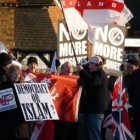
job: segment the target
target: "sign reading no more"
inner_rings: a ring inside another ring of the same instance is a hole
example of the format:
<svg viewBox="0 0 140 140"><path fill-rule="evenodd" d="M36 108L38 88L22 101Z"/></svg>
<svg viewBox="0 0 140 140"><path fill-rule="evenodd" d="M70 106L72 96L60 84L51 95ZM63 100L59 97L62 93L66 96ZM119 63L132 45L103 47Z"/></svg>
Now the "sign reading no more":
<svg viewBox="0 0 140 140"><path fill-rule="evenodd" d="M108 73L113 73L119 76L123 73L120 70L120 65L122 64L123 60L124 47L125 35L126 31L125 27L120 26L112 24L108 25L107 25L102 28L99 28L95 29L95 31L93 43L93 52L92 50L93 55L100 55L106 58L106 64L104 66L104 70Z"/></svg>
<svg viewBox="0 0 140 140"><path fill-rule="evenodd" d="M66 25L64 21L65 20L60 20L58 24L58 57L61 63L62 64L66 62L67 61L73 64L73 66L76 66L76 63L73 50L72 45L73 43L73 45L78 62L83 58L87 58L87 53L88 55L87 48L87 30L85 29L79 29L75 30L70 33L70 37L66 27ZM71 35L71 40L70 38Z"/></svg>

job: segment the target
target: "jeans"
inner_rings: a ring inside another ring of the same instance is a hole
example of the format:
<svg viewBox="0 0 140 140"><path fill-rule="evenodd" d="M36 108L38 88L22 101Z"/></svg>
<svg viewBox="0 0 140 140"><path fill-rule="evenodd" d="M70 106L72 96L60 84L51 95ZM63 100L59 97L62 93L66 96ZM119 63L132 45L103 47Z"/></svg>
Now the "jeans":
<svg viewBox="0 0 140 140"><path fill-rule="evenodd" d="M103 139L101 137L101 126L104 115L105 114L90 113L89 114L85 114L84 117L85 132L85 137L84 135L85 140L99 140Z"/></svg>

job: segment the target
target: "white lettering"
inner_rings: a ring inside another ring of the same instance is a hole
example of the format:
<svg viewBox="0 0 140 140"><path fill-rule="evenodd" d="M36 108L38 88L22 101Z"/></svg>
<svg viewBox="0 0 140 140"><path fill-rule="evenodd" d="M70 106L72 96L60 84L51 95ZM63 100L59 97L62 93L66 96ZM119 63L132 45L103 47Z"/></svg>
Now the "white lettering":
<svg viewBox="0 0 140 140"><path fill-rule="evenodd" d="M96 41L94 45L93 51L95 55L101 55L107 58L108 58L122 62L123 50L124 49L112 46L107 45L109 44L104 44Z"/></svg>
<svg viewBox="0 0 140 140"><path fill-rule="evenodd" d="M103 6L101 7L105 6L109 6L108 5L115 8L117 5L115 2L115 1L108 3L103 2L101 1L97 2L93 0L91 0L85 1L81 3L81 1L77 0L76 6L84 6L82 7L87 6L87 7L90 6ZM75 6L75 2L72 1L74 0L71 0L66 4L65 0L63 0L61 1L63 6L67 5L68 6L73 6L74 7Z"/></svg>
<svg viewBox="0 0 140 140"><path fill-rule="evenodd" d="M110 58L116 60L117 58L117 48L112 46L110 52Z"/></svg>
<svg viewBox="0 0 140 140"><path fill-rule="evenodd" d="M103 56L108 57L109 57L110 53L110 46L107 44L105 44L103 48Z"/></svg>
<svg viewBox="0 0 140 140"><path fill-rule="evenodd" d="M69 56L73 56L74 55L72 46L71 42L67 42L69 43L61 43L59 44L59 48L60 52L59 50L60 54L59 52L59 57ZM82 55L87 54L87 43L86 45L87 41L84 41L80 42L82 41L78 41L74 43L73 44L73 45L76 55Z"/></svg>
<svg viewBox="0 0 140 140"><path fill-rule="evenodd" d="M69 43L63 43L65 44L61 43L59 44L59 48L60 52L59 50L60 54L59 53L60 57L67 56L68 54L67 48L69 47L68 44Z"/></svg>
<svg viewBox="0 0 140 140"><path fill-rule="evenodd" d="M88 48L85 46L86 42L87 41L82 41L82 45L80 41L77 42L76 41L74 46L76 54L80 55L83 54L87 54L87 51L84 49Z"/></svg>
<svg viewBox="0 0 140 140"><path fill-rule="evenodd" d="M118 61L122 61L123 51L123 49L122 48L118 48L117 59Z"/></svg>
<svg viewBox="0 0 140 140"><path fill-rule="evenodd" d="M65 63L67 61L73 64L73 65L75 68L77 64L76 63L75 57L71 57L69 58L65 58L59 59L61 64ZM79 56L78 58L77 56L77 61L80 62L80 60L87 57L88 56Z"/></svg>
<svg viewBox="0 0 140 140"><path fill-rule="evenodd" d="M105 28L97 28L96 30L95 37L96 41L97 39L98 41L100 36L101 38L103 41L103 42L107 42L107 38L108 30L108 26L103 27Z"/></svg>
<svg viewBox="0 0 140 140"><path fill-rule="evenodd" d="M69 54L65 56L73 56L74 54L71 42L69 42L69 45L67 49L68 52L66 53ZM74 49L75 47L74 42L73 44Z"/></svg>
<svg viewBox="0 0 140 140"><path fill-rule="evenodd" d="M104 2L99 2L99 6L104 6Z"/></svg>
<svg viewBox="0 0 140 140"><path fill-rule="evenodd" d="M92 6L90 1L88 1L87 6L88 8L88 6Z"/></svg>
<svg viewBox="0 0 140 140"><path fill-rule="evenodd" d="M112 70L120 71L120 67L121 63L109 60L107 60L105 65L103 66L105 67Z"/></svg>
<svg viewBox="0 0 140 140"><path fill-rule="evenodd" d="M116 3L112 3L112 7L116 8L114 7L116 7Z"/></svg>
<svg viewBox="0 0 140 140"><path fill-rule="evenodd" d="M87 54L87 41L82 41L82 48L81 46L82 51L82 55L85 54Z"/></svg>
<svg viewBox="0 0 140 140"><path fill-rule="evenodd" d="M59 26L60 31L59 32L59 41L62 42L64 37L68 40L66 41L70 41L69 35L63 23L60 23Z"/></svg>
<svg viewBox="0 0 140 140"><path fill-rule="evenodd" d="M80 2L78 0L77 6L81 6Z"/></svg>
<svg viewBox="0 0 140 140"><path fill-rule="evenodd" d="M93 49L94 54L98 55L102 55L103 45L103 43L95 42Z"/></svg>

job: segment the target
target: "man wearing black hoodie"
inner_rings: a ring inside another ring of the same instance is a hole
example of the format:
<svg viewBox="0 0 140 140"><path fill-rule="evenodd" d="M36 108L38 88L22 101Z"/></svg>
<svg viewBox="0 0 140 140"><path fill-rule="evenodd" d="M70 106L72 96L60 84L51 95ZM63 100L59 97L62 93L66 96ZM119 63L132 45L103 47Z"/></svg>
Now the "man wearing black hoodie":
<svg viewBox="0 0 140 140"><path fill-rule="evenodd" d="M77 67L81 81L82 83L85 96L84 107L82 112L84 113L85 134L85 140L101 140L101 124L104 116L106 103L106 95L108 94L107 83L107 76L103 69L102 70L103 63L102 59L98 56L94 56L89 59L89 72L84 70L82 66L80 65L77 66Z"/></svg>

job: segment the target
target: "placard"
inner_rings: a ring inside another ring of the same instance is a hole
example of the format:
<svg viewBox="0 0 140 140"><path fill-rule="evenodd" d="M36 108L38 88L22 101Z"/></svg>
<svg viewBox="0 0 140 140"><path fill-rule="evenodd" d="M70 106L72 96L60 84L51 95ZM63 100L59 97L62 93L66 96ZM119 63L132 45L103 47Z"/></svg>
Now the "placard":
<svg viewBox="0 0 140 140"><path fill-rule="evenodd" d="M102 28L96 28L95 31L93 42L93 46L92 55L100 55L106 58L106 64L104 65L104 69L106 72L107 73L111 73L115 74L119 76L123 74L122 73L120 70L120 66L123 62L124 48L125 35L126 31L125 27L116 25L114 24L110 24L108 25L107 25Z"/></svg>
<svg viewBox="0 0 140 140"><path fill-rule="evenodd" d="M0 90L0 112L1 112L13 109L17 108L17 107L14 95L12 88L7 88L9 89Z"/></svg>
<svg viewBox="0 0 140 140"><path fill-rule="evenodd" d="M87 58L88 51L87 48L88 39L87 41L87 29L80 29L74 30L69 33L66 27L66 25L64 21L65 20L59 20L58 25L58 57L61 64L62 64L68 61L68 62L72 63L75 68L77 66L76 61L74 55L73 49L74 49L78 63L79 63L81 59L86 58Z"/></svg>
<svg viewBox="0 0 140 140"><path fill-rule="evenodd" d="M55 120L59 119L53 102L48 88L46 83L17 83L19 84L14 84L16 90L20 103L24 116L25 120L28 121L48 120Z"/></svg>

